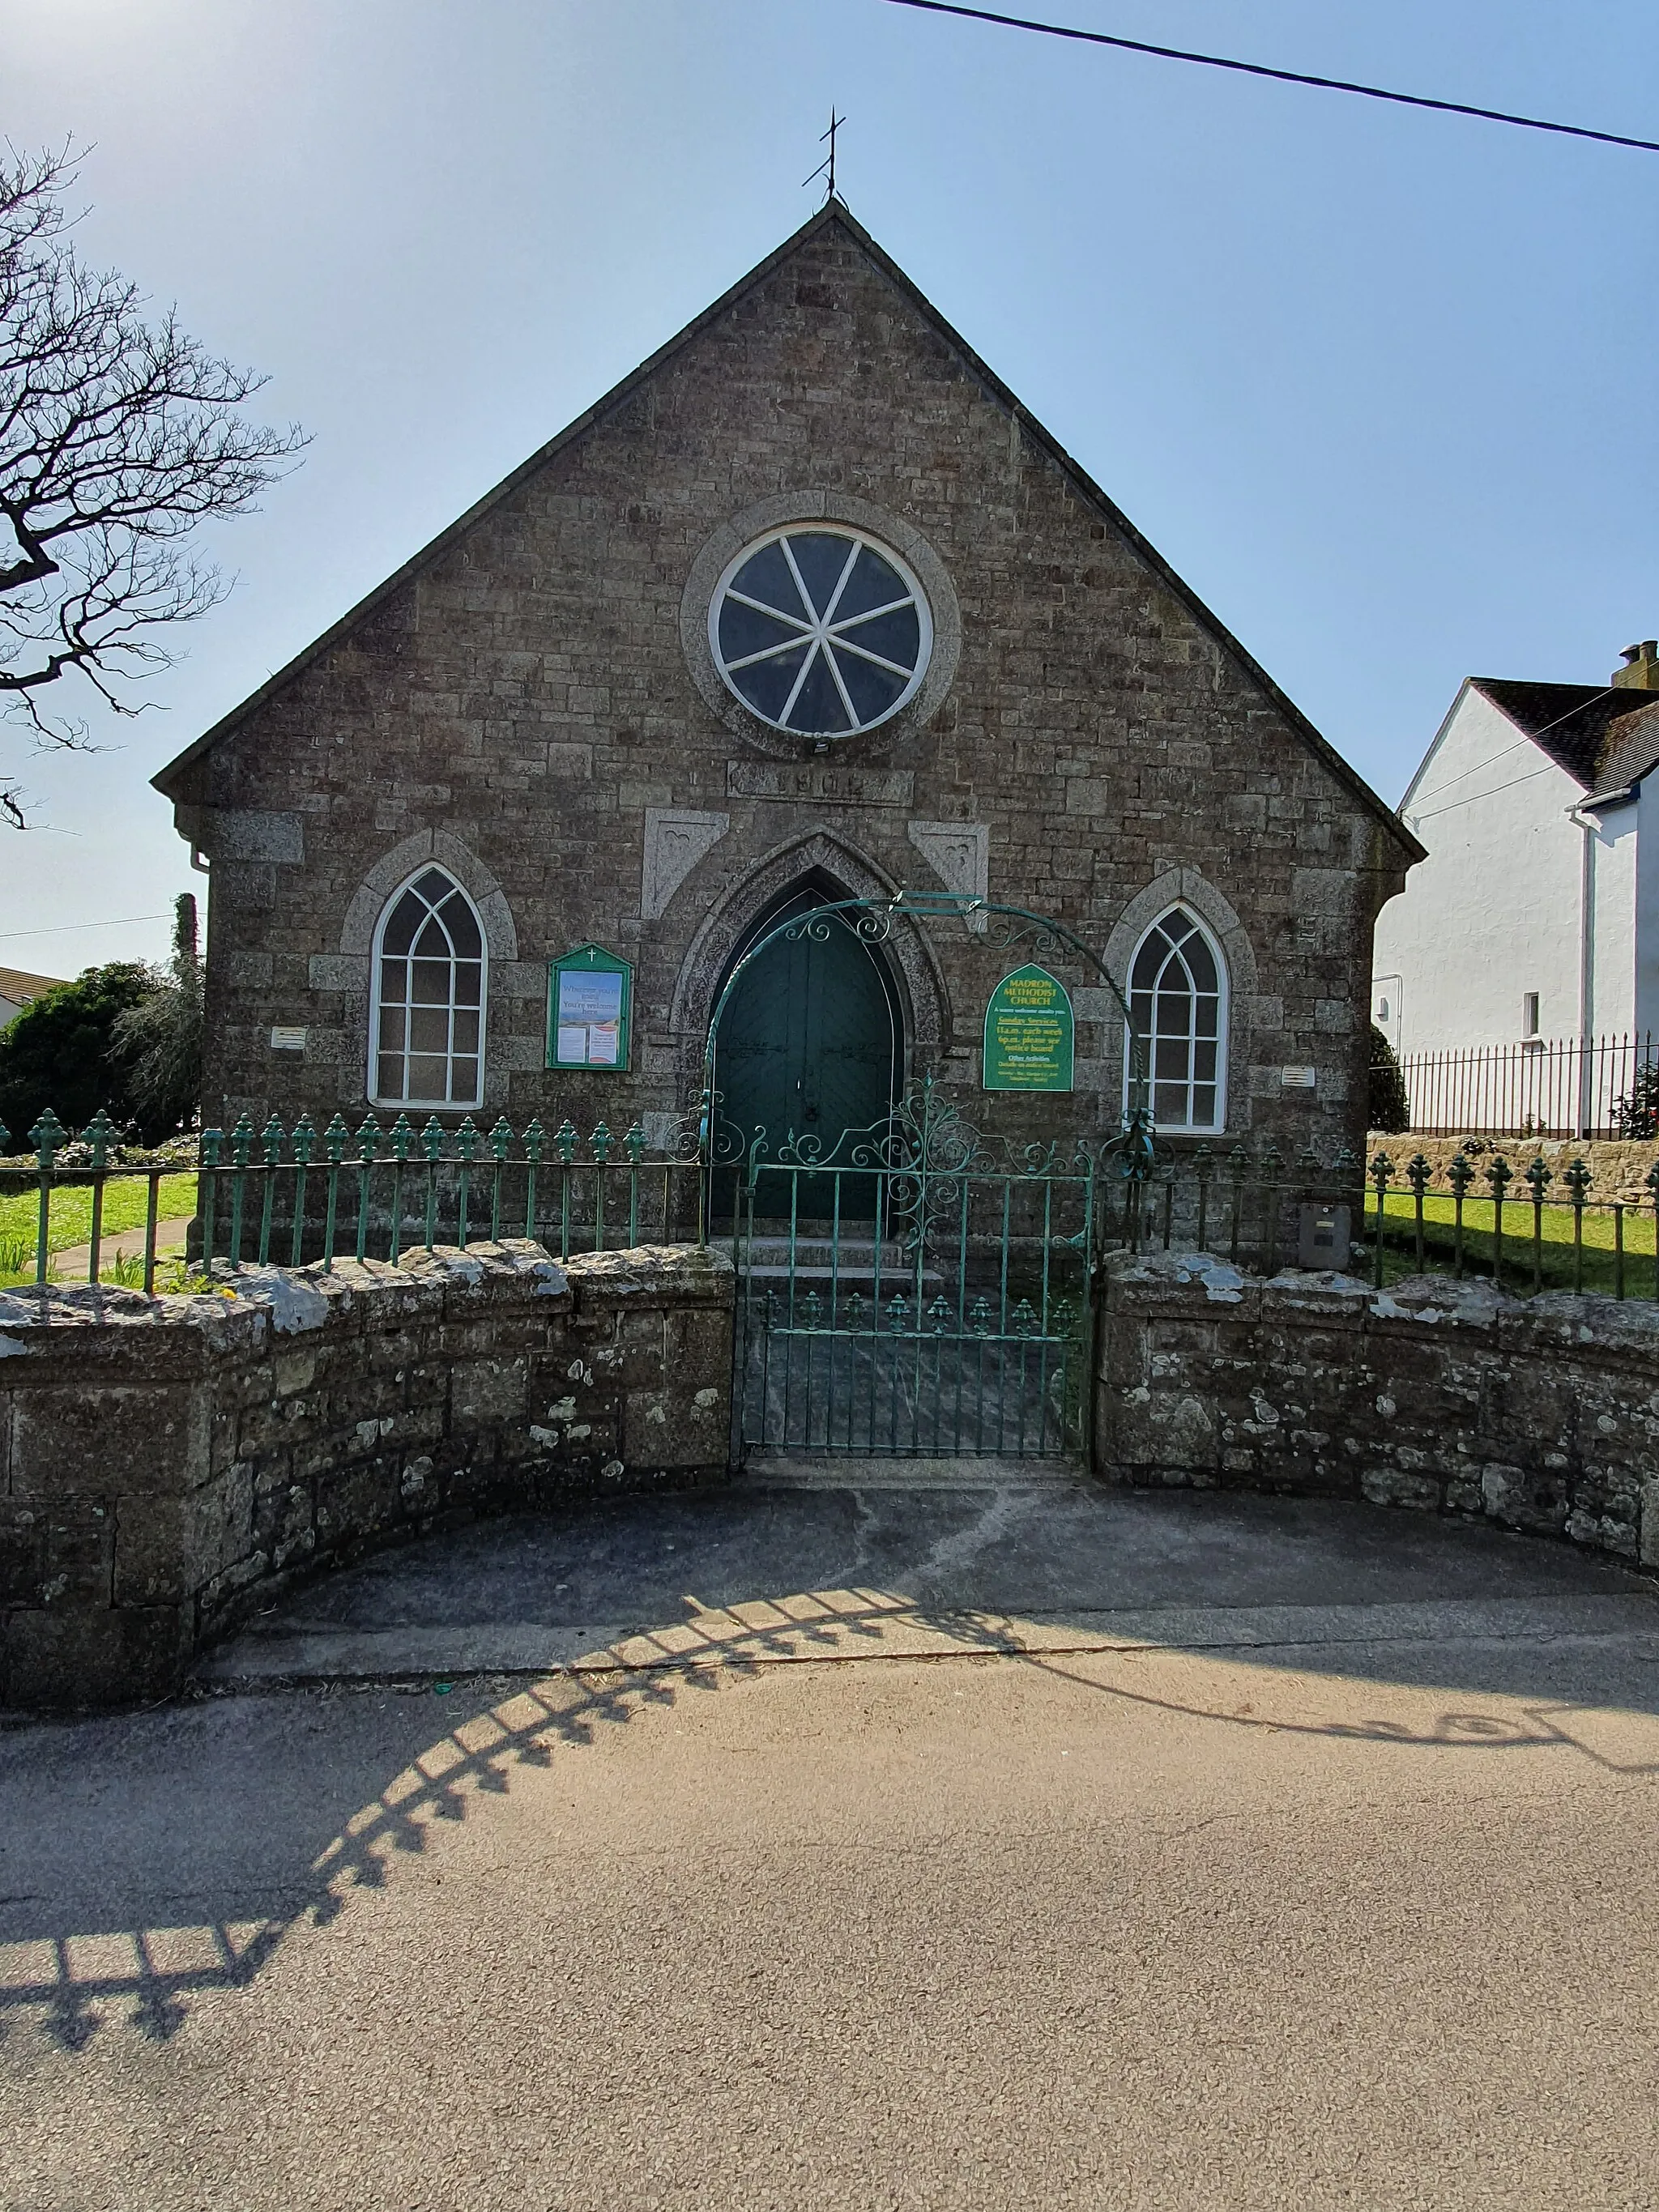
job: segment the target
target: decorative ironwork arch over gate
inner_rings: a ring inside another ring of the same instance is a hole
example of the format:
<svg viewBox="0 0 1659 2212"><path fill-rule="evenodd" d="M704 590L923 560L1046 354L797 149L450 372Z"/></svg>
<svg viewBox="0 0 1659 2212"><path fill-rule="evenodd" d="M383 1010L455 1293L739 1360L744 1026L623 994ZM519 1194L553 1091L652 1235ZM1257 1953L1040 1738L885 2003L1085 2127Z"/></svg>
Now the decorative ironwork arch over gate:
<svg viewBox="0 0 1659 2212"><path fill-rule="evenodd" d="M1093 1290L1100 1158L1086 1139L1030 1140L985 1134L968 1123L929 1074L912 1082L885 1121L824 1140L811 1131L739 1130L721 1116L716 1062L720 1018L745 968L780 939L848 927L869 944L883 942L902 922L1001 917L997 948L1079 957L1108 986L1122 1011L1138 1074L1142 1048L1122 992L1093 950L1053 918L967 896L902 893L890 899L836 901L785 919L735 963L713 1011L706 1039L701 1149L712 1194L716 1167L735 1174L729 1227L738 1285L734 1390L738 1452L826 1451L908 1456L1061 1456L1086 1449L1092 1389ZM1115 1152L1152 1155L1150 1118L1140 1111Z"/></svg>

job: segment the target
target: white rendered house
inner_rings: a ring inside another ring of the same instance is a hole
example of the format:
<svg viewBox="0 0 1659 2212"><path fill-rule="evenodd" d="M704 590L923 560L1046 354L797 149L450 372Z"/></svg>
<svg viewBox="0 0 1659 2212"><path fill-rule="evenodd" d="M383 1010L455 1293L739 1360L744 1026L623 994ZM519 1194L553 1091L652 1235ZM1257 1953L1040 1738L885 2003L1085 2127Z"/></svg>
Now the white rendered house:
<svg viewBox="0 0 1659 2212"><path fill-rule="evenodd" d="M1371 1014L1403 1060L1476 1048L1521 1048L1659 1030L1659 645L1633 646L1607 685L1467 679L1401 803L1401 815L1429 854L1377 917Z"/></svg>

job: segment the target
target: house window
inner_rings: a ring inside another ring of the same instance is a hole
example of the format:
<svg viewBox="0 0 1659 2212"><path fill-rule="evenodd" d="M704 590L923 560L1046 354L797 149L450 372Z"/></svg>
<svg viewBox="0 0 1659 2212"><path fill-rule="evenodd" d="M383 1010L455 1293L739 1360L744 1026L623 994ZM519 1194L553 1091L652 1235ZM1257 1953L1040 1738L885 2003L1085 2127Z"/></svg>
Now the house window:
<svg viewBox="0 0 1659 2212"><path fill-rule="evenodd" d="M913 697L925 677L933 641L931 613L921 586L898 556L857 531L816 526L787 527L750 546L729 566L714 596L709 618L710 651L725 683L750 711L777 729L825 739L854 734L884 721Z"/></svg>
<svg viewBox="0 0 1659 2212"><path fill-rule="evenodd" d="M1523 994L1523 1008L1522 1030L1523 1037L1528 1038L1536 1037L1540 1033L1540 994L1534 992Z"/></svg>
<svg viewBox="0 0 1659 2212"><path fill-rule="evenodd" d="M1125 1103L1127 1108L1151 1106L1156 1127L1215 1134L1224 1127L1227 1030L1226 974L1219 948L1196 917L1182 906L1175 906L1143 936L1131 963L1129 1002L1135 1035L1126 1038Z"/></svg>
<svg viewBox="0 0 1659 2212"><path fill-rule="evenodd" d="M443 870L428 866L392 897L382 915L374 943L371 1091L375 1103L390 1106L472 1109L481 1104L486 956L479 916L464 890Z"/></svg>

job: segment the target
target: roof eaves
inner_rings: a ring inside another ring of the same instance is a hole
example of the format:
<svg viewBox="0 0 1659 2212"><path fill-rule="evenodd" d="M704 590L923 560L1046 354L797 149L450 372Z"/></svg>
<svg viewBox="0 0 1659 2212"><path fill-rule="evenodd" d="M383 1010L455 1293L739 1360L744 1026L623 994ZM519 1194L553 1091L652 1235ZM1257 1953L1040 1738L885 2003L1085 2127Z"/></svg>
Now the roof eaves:
<svg viewBox="0 0 1659 2212"><path fill-rule="evenodd" d="M1608 734L1613 722L1641 710L1640 696L1615 686L1475 678L1468 681L1528 740L1587 792L1592 789L1611 747ZM1516 704L1513 694L1525 694L1535 706L1540 694L1553 694L1553 704L1571 700L1546 720L1538 720Z"/></svg>
<svg viewBox="0 0 1659 2212"><path fill-rule="evenodd" d="M1589 793L1577 801L1568 811L1575 814L1584 810L1606 808L1631 801L1638 796L1636 786L1632 781L1616 787Z"/></svg>
<svg viewBox="0 0 1659 2212"><path fill-rule="evenodd" d="M0 966L0 994L15 1003L24 1003L59 987L64 979L46 976L33 972Z"/></svg>

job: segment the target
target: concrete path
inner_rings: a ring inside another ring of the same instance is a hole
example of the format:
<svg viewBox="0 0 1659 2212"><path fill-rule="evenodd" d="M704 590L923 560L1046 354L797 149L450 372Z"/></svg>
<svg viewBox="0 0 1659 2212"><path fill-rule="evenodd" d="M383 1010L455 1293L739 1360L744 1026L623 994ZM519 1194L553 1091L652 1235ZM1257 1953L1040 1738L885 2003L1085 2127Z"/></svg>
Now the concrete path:
<svg viewBox="0 0 1659 2212"><path fill-rule="evenodd" d="M89 1242L62 1249L49 1256L49 1279L62 1285L88 1281L92 1247ZM100 1241L100 1278L108 1280L110 1259L117 1255L143 1257L146 1231L141 1226L106 1235ZM187 1216L158 1221L156 1237L157 1255L170 1255L182 1249L187 1239L192 1217Z"/></svg>
<svg viewBox="0 0 1659 2212"><path fill-rule="evenodd" d="M743 1493L623 1504L434 1540L319 1585L221 1657L219 1683L327 1661L332 1686L217 1695L146 1714L0 1735L0 2202L25 2212L473 2212L1053 2207L1069 2212L1650 2207L1659 2158L1659 1990L1652 1896L1659 1809L1659 1608L1647 1584L1557 1547L1383 1512L1204 1497L1103 1496L1057 1483L818 1488L785 1469ZM549 1639L606 1625L647 1639L643 1666L587 1658L544 1675L374 1680L370 1662L465 1646L497 1606Z"/></svg>

